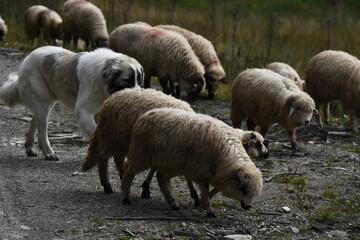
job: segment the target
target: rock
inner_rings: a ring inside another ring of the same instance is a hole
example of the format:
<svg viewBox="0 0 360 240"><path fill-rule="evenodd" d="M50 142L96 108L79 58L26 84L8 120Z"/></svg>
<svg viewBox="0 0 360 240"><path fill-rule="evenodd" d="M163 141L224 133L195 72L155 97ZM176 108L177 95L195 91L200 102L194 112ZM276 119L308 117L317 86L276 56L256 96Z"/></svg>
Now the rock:
<svg viewBox="0 0 360 240"><path fill-rule="evenodd" d="M293 233L299 233L299 229L295 228L297 227L290 226L290 230L291 229Z"/></svg>
<svg viewBox="0 0 360 240"><path fill-rule="evenodd" d="M340 239L346 239L347 235L347 233L343 231L337 230L333 230L328 233L329 237L336 237Z"/></svg>
<svg viewBox="0 0 360 240"><path fill-rule="evenodd" d="M24 225L20 225L21 230L27 230L25 231L30 230L30 227Z"/></svg>
<svg viewBox="0 0 360 240"><path fill-rule="evenodd" d="M282 210L287 213L288 213L290 212L290 208L286 206L282 207Z"/></svg>
<svg viewBox="0 0 360 240"><path fill-rule="evenodd" d="M239 240L251 240L252 238L252 236L250 235L239 234L237 235L227 235L223 237L224 239Z"/></svg>

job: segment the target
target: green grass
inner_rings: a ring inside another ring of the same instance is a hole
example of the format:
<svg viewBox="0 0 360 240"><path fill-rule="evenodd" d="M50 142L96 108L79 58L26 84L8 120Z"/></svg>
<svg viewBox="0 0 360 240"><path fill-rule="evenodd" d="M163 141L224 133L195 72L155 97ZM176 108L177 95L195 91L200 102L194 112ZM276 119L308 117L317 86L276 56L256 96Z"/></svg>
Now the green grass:
<svg viewBox="0 0 360 240"><path fill-rule="evenodd" d="M323 50L334 49L346 51L356 56L360 56L360 23L357 15L360 9L360 2L353 0L345 0L338 4L334 1L322 0L311 1L299 0L273 0L269 1L257 0L244 0L240 1L226 0L205 0L193 1L189 0L179 1L173 7L168 0L152 0L126 1L110 0L106 1L92 0L103 12L107 23L109 33L118 26L125 23L137 21L144 21L152 25L163 24L176 24L202 35L212 41L227 74L228 84L222 86L216 99L229 100L232 81L240 72L248 68L263 67L270 62L277 61L286 62L296 69L303 79L306 66L311 57ZM9 32L5 42L0 43L0 46L16 48L29 51L37 47L27 41L25 34L23 20L25 10L30 6L36 4L43 4L60 13L64 0L27 0L15 4L10 0L0 0L1 5L4 10L1 14L8 24ZM348 118L342 114L340 118L336 116L332 120L336 122Z"/></svg>

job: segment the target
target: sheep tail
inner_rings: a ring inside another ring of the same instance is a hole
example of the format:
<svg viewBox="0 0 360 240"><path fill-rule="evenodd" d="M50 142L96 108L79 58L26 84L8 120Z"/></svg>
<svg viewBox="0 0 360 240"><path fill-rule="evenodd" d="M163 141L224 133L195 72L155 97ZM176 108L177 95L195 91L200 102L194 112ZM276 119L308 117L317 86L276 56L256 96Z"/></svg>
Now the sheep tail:
<svg viewBox="0 0 360 240"><path fill-rule="evenodd" d="M81 171L85 172L93 168L97 165L98 161L98 157L99 153L98 148L98 135L96 130L91 138L89 146L87 155L85 160L82 166Z"/></svg>
<svg viewBox="0 0 360 240"><path fill-rule="evenodd" d="M8 77L7 81L3 83L0 83L0 102L10 107L13 107L21 103L21 100L18 87L18 74L16 73L11 73Z"/></svg>

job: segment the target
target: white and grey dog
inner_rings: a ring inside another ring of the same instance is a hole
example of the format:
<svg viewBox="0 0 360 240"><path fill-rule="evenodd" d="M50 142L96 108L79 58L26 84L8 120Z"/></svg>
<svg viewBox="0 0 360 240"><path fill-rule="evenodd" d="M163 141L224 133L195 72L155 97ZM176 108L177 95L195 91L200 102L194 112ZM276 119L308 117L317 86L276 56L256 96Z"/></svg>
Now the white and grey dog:
<svg viewBox="0 0 360 240"><path fill-rule="evenodd" d="M14 106L18 104L22 104L30 108L34 116L31 121L29 130L26 136L25 148L27 156L35 156L37 155L34 143L35 130L38 129L38 142L46 160L59 160L51 147L48 139L47 128L49 114L56 101L60 101L67 106L73 109L77 122L88 138L92 135L95 130L96 126L94 115L99 109L104 100L110 96L114 92L127 88L139 88L144 76L143 68L135 59L120 53L116 53L111 50L102 48L91 52L74 53L60 47L47 46L38 48L32 52L25 58L21 64L17 74L10 74L9 79L0 86L0 100L10 107Z"/></svg>

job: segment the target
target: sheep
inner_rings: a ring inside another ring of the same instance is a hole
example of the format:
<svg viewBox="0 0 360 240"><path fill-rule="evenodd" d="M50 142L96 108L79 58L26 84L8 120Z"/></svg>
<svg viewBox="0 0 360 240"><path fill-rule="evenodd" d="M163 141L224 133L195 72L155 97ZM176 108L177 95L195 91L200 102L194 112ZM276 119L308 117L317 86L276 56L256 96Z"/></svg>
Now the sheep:
<svg viewBox="0 0 360 240"><path fill-rule="evenodd" d="M241 72L235 79L232 86L232 92L230 118L234 127L240 128L242 120L247 117L248 128L253 131L257 125L261 127L260 132L264 137L273 123L279 123L287 132L290 139L292 149L298 151L299 147L296 141L295 130L302 125L309 125L313 114L316 110L314 101L308 94L300 90L293 81L270 70L253 68Z"/></svg>
<svg viewBox="0 0 360 240"><path fill-rule="evenodd" d="M133 178L138 173L149 168L157 169L157 177L159 186L163 193L167 202L174 209L178 209L178 204L171 194L170 179L175 176L182 175L199 185L206 212L208 217L215 217L209 198L209 185L211 184L226 196L240 201L243 209L249 209L252 205L253 198L261 193L263 185L261 172L250 159L240 141L234 133L234 129L221 121L208 116L178 109L161 108L149 111L141 116L134 125L128 157L125 163L125 172L121 186L122 204L130 204L129 194Z"/></svg>
<svg viewBox="0 0 360 240"><path fill-rule="evenodd" d="M34 5L26 10L25 15L25 28L27 35L30 40L33 40L43 34L44 41L49 44L55 45L57 39L61 39L62 18L60 17L58 13L44 6L40 5Z"/></svg>
<svg viewBox="0 0 360 240"><path fill-rule="evenodd" d="M301 79L295 69L294 69L289 65L285 63L279 62L273 62L269 64L265 67L265 68L273 71L281 75L290 79L294 80L296 84L301 90L305 91L305 81Z"/></svg>
<svg viewBox="0 0 360 240"><path fill-rule="evenodd" d="M163 89L163 93L175 95L178 98L182 89L186 92L190 100L195 100L204 89L206 85L204 77L205 71L203 66L185 38L181 35L177 33L141 24L124 24L112 31L110 35L110 48L115 51L122 52L137 59L145 69L145 76L144 87L149 89L151 76L157 76ZM174 85L177 84L176 89L174 93ZM168 82L170 85L168 88Z"/></svg>
<svg viewBox="0 0 360 240"><path fill-rule="evenodd" d="M307 66L305 79L306 85L306 89L309 94L314 100L316 104L324 114L324 119L326 124L329 124L329 103L333 101L339 100L344 108L350 115L350 120L351 130L356 132L359 131L357 124L357 118L360 117L360 63L359 59L343 51L336 51L328 50L319 53L310 60ZM319 124L323 127L321 116L319 113L318 120Z"/></svg>
<svg viewBox="0 0 360 240"><path fill-rule="evenodd" d="M32 111L33 115L28 133L26 135L25 147L27 156L36 156L35 143L34 139L36 130L38 128L38 143L46 160L59 160L51 147L47 136L48 119L50 112L56 101L60 101L73 110L77 121L80 127L88 137L92 135L96 127L94 116L99 110L103 101L115 92L128 88L140 88L140 84L143 78L143 70L141 66L135 59L123 54L114 52L109 49L102 48L89 52L74 53L61 47L50 46L46 46L35 49L22 62L17 74L11 74L8 81L4 82L0 87L0 101L11 107L21 104L26 106Z"/></svg>
<svg viewBox="0 0 360 240"><path fill-rule="evenodd" d="M245 131L239 130L235 132L237 137L242 143L245 150L250 157L253 158L259 157L268 158L269 154L267 149L268 141L264 139L260 133L252 131ZM146 179L142 185L142 192L141 196L145 199L150 199L150 184L153 177L157 169L151 169L148 174ZM200 206L200 200L198 196L197 192L191 180L186 179L187 184L189 188L191 197L194 199L194 203L195 207ZM210 200L218 191L217 189L213 189L210 193L211 193Z"/></svg>
<svg viewBox="0 0 360 240"><path fill-rule="evenodd" d="M8 30L4 20L3 20L0 15L0 41L3 41L5 39L5 35L6 35Z"/></svg>
<svg viewBox="0 0 360 240"><path fill-rule="evenodd" d="M95 132L91 138L86 159L82 166L82 171L87 171L97 165L101 184L104 188L105 193L112 193L113 191L109 182L107 173L108 159L113 155L120 178L123 174L123 165L124 159L128 152L133 125L140 115L155 108L166 107L177 108L189 111L193 111L188 103L174 98L154 89L144 89L138 90L130 89L126 89L114 94L107 99L103 104L99 114L99 120Z"/></svg>
<svg viewBox="0 0 360 240"><path fill-rule="evenodd" d="M208 91L208 96L211 100L215 96L221 84L221 83L225 83L225 72L218 57L214 47L212 43L204 37L193 32L175 25L158 25L154 27L177 32L185 37L203 65L204 65L205 71L206 88Z"/></svg>
<svg viewBox="0 0 360 240"><path fill-rule="evenodd" d="M68 44L72 40L75 45L80 37L85 43L86 48L89 48L90 44L92 48L105 47L109 47L109 35L107 29L106 22L103 14L101 10L96 6L91 3L84 0L71 0L65 2L62 10L63 14L63 20L64 44Z"/></svg>

